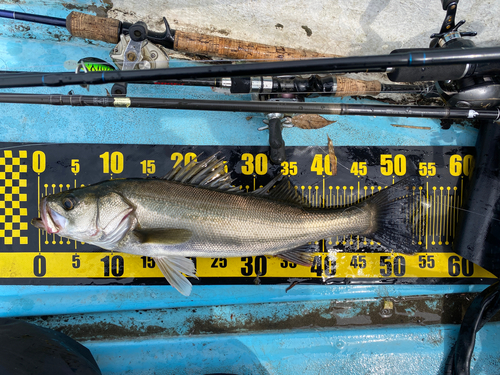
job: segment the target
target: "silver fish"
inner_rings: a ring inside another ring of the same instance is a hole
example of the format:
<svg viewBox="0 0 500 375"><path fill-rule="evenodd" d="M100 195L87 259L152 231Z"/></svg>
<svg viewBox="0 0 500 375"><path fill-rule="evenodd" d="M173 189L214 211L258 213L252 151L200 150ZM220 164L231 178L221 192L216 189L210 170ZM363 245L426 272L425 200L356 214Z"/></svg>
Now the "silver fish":
<svg viewBox="0 0 500 375"><path fill-rule="evenodd" d="M312 265L313 256L306 248L308 243L337 235L361 235L379 241L383 246L407 253L413 253L419 248L413 239L410 226L411 206L414 200L410 188L420 183L418 177L405 179L361 202L347 208L329 209L310 208L286 177L279 176L262 188L250 193L243 192L231 185L230 175L224 172L224 163L214 155L201 162L194 160L186 166L176 168L162 179L132 179L110 180L44 197L40 204L40 217L32 220L34 226L60 236L95 245L104 249L152 257L171 285L185 295L190 295L192 285L181 273L194 278L196 273L193 262L186 257L235 257L265 255L274 255L302 265Z"/></svg>

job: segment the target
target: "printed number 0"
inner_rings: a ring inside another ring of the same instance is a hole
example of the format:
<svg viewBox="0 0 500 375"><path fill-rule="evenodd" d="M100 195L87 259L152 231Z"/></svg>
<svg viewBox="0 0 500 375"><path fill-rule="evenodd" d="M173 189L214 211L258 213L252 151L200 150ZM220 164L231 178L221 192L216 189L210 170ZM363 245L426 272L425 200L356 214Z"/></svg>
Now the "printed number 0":
<svg viewBox="0 0 500 375"><path fill-rule="evenodd" d="M32 156L32 167L33 171L39 174L40 173L44 172L46 167L46 157L44 152L40 151L35 151Z"/></svg>

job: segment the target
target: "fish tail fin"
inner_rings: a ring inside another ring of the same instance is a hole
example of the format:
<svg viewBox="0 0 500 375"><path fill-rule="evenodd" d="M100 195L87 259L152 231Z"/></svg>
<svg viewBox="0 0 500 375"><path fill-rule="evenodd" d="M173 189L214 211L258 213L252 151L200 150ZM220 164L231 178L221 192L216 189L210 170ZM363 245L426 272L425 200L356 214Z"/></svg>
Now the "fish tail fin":
<svg viewBox="0 0 500 375"><path fill-rule="evenodd" d="M163 257L155 257L153 258L161 271L171 286L178 290L182 294L185 296L189 296L192 289L192 284L183 274L193 277L196 277L196 270L193 261L188 258L180 256L167 256Z"/></svg>
<svg viewBox="0 0 500 375"><path fill-rule="evenodd" d="M364 202L373 210L375 217L375 225L371 233L365 236L379 242L385 247L394 251L408 254L412 254L421 249L421 242L419 239L419 233L425 232L422 206L425 205L425 193L422 188L421 179L417 176L413 176L404 179L389 187L380 191Z"/></svg>

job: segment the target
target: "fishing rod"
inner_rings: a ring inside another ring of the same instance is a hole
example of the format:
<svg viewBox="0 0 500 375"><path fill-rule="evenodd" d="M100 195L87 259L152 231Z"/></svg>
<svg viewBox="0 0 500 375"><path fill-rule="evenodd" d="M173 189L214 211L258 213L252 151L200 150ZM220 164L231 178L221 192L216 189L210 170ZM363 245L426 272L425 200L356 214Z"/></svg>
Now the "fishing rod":
<svg viewBox="0 0 500 375"><path fill-rule="evenodd" d="M230 94L278 94L282 93L306 95L311 94L318 94L322 96L333 96L337 97L370 95L375 96L383 93L436 94L433 82L423 82L419 84L387 84L375 80L371 81L353 79L331 74L326 75L294 76L266 76L211 78L181 79L154 81L136 82L140 84L150 84L170 86L186 86L219 88ZM37 73L22 71L8 71L0 70L0 78L11 77L8 75L17 74L42 74L41 72ZM48 71L43 74L50 74Z"/></svg>
<svg viewBox="0 0 500 375"><path fill-rule="evenodd" d="M166 85L208 86L222 89L231 94L276 94L280 93L295 94L318 94L322 96L331 96L340 97L362 95L369 95L374 96L384 93L398 93L427 94L433 92L434 82L427 82L420 84L388 84L373 80L374 81L359 80L331 74L324 75L310 75L309 77L285 76L264 76L242 77L230 77L210 79L187 79L154 81L153 84Z"/></svg>
<svg viewBox="0 0 500 375"><path fill-rule="evenodd" d="M312 95L340 97L353 96L376 96L380 94L418 94L437 97L438 93L433 82L426 82L419 84L388 84L375 81L358 80L330 74L324 75L310 75L309 77L279 76L231 77L219 78L179 79L143 82L137 82L141 84L150 84L170 86L183 86L210 87L218 89L223 93L232 94L278 94L307 96ZM115 84L110 92L114 95L126 95L126 86L120 86L121 92L116 92Z"/></svg>
<svg viewBox="0 0 500 375"><path fill-rule="evenodd" d="M86 106L132 108L176 109L189 110L247 112L317 114L371 116L408 117L415 117L445 119L483 119L498 120L500 116L500 109L473 109L427 106L378 105L356 104L310 103L279 101L238 101L216 100L176 99L133 97L124 97L76 95L40 94L0 93L0 103L11 103L72 106Z"/></svg>
<svg viewBox="0 0 500 375"><path fill-rule="evenodd" d="M330 54L324 54L311 51L244 41L233 39L171 29L167 20L164 16L163 19L165 29L162 33L150 31L145 23L141 21L134 23L122 22L116 19L100 17L73 11L65 18L59 18L4 10L0 10L0 18L5 18L31 22L66 28L72 36L93 40L98 40L115 44L121 41L120 34L129 35L134 41L137 36L144 35L148 41L178 52L202 55L213 57L233 59L278 60L297 59L306 59L322 57L333 57L338 55Z"/></svg>
<svg viewBox="0 0 500 375"><path fill-rule="evenodd" d="M452 49L437 48L423 51L401 52L384 55L378 55L320 59L240 64L143 70L92 72L81 74L64 72L44 74L20 74L3 76L0 84L0 88L32 87L41 86L57 86L89 84L103 84L121 82L134 82L162 80L263 75L281 75L306 74L328 72L335 73L370 72L386 72L389 68L408 67L415 68L445 65L450 67L440 75L440 80L451 80L463 78L465 66L467 75L478 74L486 74L500 63L500 47L490 47L486 48Z"/></svg>

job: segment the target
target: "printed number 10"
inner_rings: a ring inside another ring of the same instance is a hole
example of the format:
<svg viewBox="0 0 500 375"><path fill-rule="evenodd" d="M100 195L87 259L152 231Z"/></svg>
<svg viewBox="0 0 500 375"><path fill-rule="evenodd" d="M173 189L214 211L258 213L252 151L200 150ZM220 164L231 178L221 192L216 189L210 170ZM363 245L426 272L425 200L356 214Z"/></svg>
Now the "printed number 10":
<svg viewBox="0 0 500 375"><path fill-rule="evenodd" d="M108 173L113 173L118 174L122 172L124 167L124 159L122 153L117 151L112 153L106 152L100 155L100 158L103 159L103 173L107 174Z"/></svg>

